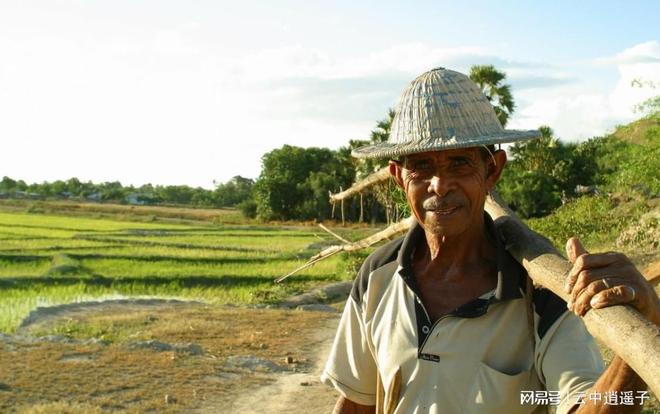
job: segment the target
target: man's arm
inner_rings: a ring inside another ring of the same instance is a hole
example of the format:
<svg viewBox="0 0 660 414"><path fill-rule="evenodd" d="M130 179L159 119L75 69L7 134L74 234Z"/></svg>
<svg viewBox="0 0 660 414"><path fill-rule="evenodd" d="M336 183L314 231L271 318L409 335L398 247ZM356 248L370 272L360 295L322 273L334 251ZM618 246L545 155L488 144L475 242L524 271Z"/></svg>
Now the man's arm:
<svg viewBox="0 0 660 414"><path fill-rule="evenodd" d="M338 400L333 410L332 414L375 414L375 406L369 406L361 405L341 396Z"/></svg>
<svg viewBox="0 0 660 414"><path fill-rule="evenodd" d="M567 307L578 316L582 316L592 308L596 309L614 305L625 304L632 306L653 323L660 325L660 300L654 289L631 263L626 256L619 253L588 254L577 239L572 238L568 242L566 248L569 259L573 264L568 279L566 290L572 295ZM587 394L596 393L633 391L634 392L646 390L646 385L636 372L616 355L610 364ZM605 405L604 401L592 401L585 398L585 404L573 407L570 411L578 414L593 413L639 413L643 405Z"/></svg>
<svg viewBox="0 0 660 414"><path fill-rule="evenodd" d="M646 390L646 385L642 379L619 357L615 356L610 365L597 381L587 394L596 393L603 395L607 392L615 391L619 393L626 391ZM600 401L592 401L585 397L585 405L576 405L568 412L579 414L590 414L588 413L602 414L617 413L615 414L640 413L642 406L641 404L627 405L606 405Z"/></svg>

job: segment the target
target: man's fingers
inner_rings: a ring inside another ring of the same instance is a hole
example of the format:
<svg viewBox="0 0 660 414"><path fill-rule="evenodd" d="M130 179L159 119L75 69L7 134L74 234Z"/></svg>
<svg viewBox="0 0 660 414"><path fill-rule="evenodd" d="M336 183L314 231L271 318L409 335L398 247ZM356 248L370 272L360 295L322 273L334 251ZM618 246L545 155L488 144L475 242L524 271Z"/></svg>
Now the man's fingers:
<svg viewBox="0 0 660 414"><path fill-rule="evenodd" d="M616 266L617 268L627 266L629 263L623 254L612 252L607 253L593 254L582 254L576 258L566 280L565 289L567 293L571 292L581 272L598 268Z"/></svg>
<svg viewBox="0 0 660 414"><path fill-rule="evenodd" d="M579 294L576 299L569 302L569 307L577 316L584 316L588 310L592 308L596 309L621 304L632 304L636 299L636 291L633 286L621 284L622 282L613 278L605 278L596 280L583 289Z"/></svg>
<svg viewBox="0 0 660 414"><path fill-rule="evenodd" d="M628 285L619 285L607 290L605 290L593 296L590 302L591 307L596 309L619 304L629 303L636 299L635 296L636 293L633 287Z"/></svg>
<svg viewBox="0 0 660 414"><path fill-rule="evenodd" d="M571 263L575 263L576 259L580 256L588 253L581 243L577 237L571 237L567 242L565 247L568 258Z"/></svg>
<svg viewBox="0 0 660 414"><path fill-rule="evenodd" d="M567 293L570 293L576 280L579 270L576 272L574 272L575 268L575 263L579 257L588 253L581 243L577 237L572 237L568 239L565 247L567 256L570 262L574 264L573 269L571 269L567 278L566 283L565 289Z"/></svg>
<svg viewBox="0 0 660 414"><path fill-rule="evenodd" d="M569 301L575 302L580 294L591 284L602 279L606 279L605 284L609 283L609 287L626 284L626 280L617 276L621 271L621 267L617 265L598 268L587 268L581 271L574 277L571 291L569 292L571 297Z"/></svg>
<svg viewBox="0 0 660 414"><path fill-rule="evenodd" d="M597 279L579 291L576 289L572 292L572 296L568 303L568 308L579 316L583 316L591 307L590 303L593 297L603 291L611 288L611 286L606 279Z"/></svg>

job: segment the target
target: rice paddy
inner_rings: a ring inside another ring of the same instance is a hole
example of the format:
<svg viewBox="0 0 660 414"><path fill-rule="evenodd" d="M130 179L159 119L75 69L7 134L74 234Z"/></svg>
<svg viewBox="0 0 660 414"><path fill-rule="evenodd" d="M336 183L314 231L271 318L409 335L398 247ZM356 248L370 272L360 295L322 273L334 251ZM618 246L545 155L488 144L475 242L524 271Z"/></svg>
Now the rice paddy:
<svg viewBox="0 0 660 414"><path fill-rule="evenodd" d="M66 216L20 211L0 211L0 332L12 333L33 308L79 301L123 297L156 297L194 300L215 304L249 304L272 303L321 283L349 278L345 260L336 256L298 274L283 284L274 285L274 279L299 266L322 247L335 243L333 239L316 227L290 226L220 225L216 217L213 222L129 221L123 213L121 217Z"/></svg>

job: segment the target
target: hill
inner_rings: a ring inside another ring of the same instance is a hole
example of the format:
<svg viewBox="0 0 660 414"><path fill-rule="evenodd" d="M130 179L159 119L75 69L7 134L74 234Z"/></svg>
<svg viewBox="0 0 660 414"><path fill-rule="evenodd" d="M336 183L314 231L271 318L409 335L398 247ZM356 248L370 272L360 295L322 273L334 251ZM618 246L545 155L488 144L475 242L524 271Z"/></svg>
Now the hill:
<svg viewBox="0 0 660 414"><path fill-rule="evenodd" d="M660 236L660 117L656 114L619 127L611 134L582 144L594 147L595 173L592 194L574 197L567 200L550 214L540 218L532 218L527 221L530 227L549 237L558 248L563 251L563 245L570 236L579 236L586 245L597 251L608 250L621 250L630 255L640 264L657 261Z"/></svg>

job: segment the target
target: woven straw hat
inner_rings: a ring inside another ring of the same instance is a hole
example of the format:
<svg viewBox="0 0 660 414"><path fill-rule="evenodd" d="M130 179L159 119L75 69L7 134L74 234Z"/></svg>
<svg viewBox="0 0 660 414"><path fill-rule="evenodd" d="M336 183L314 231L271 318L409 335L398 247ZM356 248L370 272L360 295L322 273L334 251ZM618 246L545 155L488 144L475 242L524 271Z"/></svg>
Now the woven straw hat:
<svg viewBox="0 0 660 414"><path fill-rule="evenodd" d="M400 156L422 152L516 142L540 137L540 132L536 130L505 130L499 122L492 106L480 89L469 77L461 73L443 68L436 68L421 75L410 83L403 93L396 109L388 141L355 149L352 153L356 158L395 158Z"/></svg>

